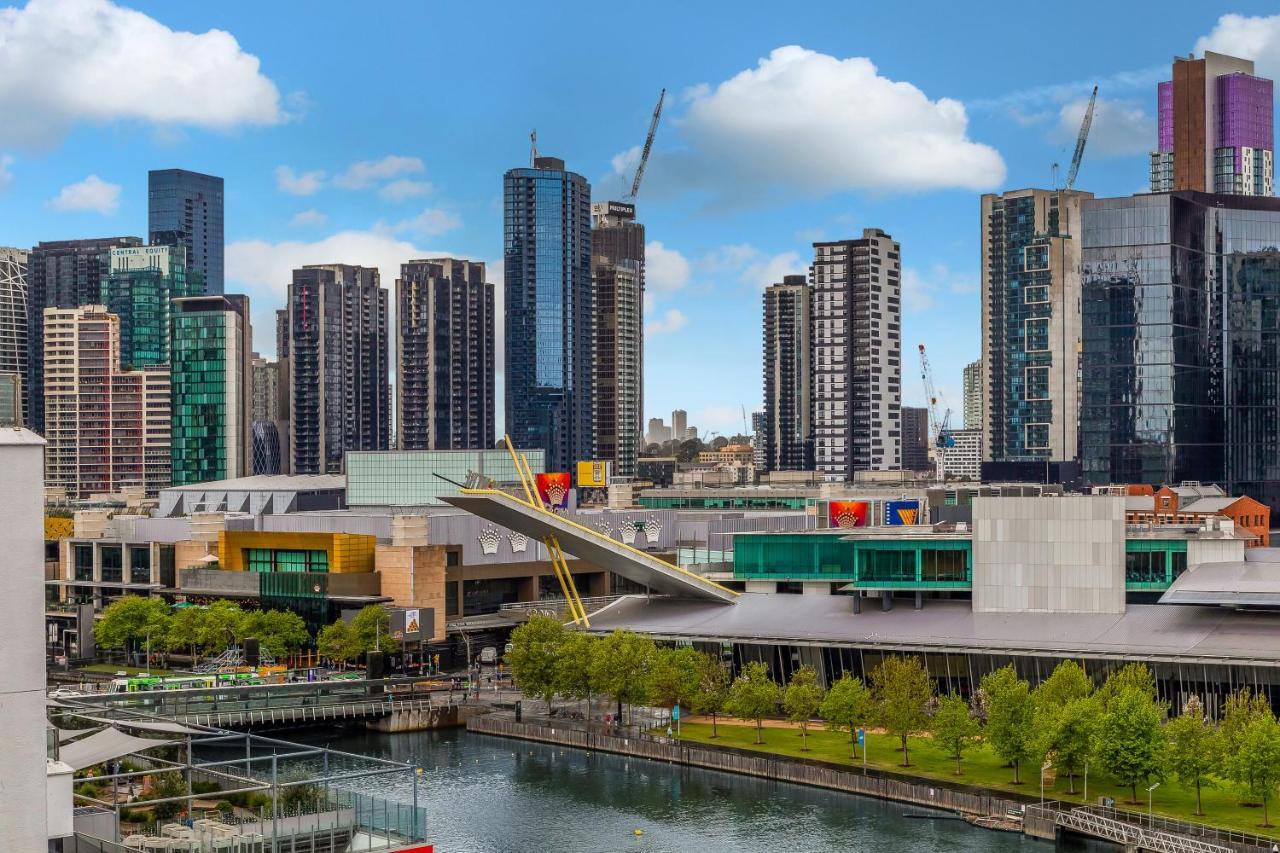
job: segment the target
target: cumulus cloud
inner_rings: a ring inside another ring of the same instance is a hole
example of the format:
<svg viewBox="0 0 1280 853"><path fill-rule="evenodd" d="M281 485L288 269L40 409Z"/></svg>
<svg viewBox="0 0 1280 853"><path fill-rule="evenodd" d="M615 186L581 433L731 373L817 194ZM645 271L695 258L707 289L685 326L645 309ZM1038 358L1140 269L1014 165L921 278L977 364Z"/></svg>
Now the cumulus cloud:
<svg viewBox="0 0 1280 853"><path fill-rule="evenodd" d="M462 222L459 216L439 208L427 208L415 217L404 220L392 226L393 233L406 233L427 236L434 236L460 227Z"/></svg>
<svg viewBox="0 0 1280 853"><path fill-rule="evenodd" d="M81 122L143 121L164 127L185 126L225 130L244 125L274 125L287 119L277 86L261 72L259 58L243 51L232 34L218 29L199 34L173 30L145 14L102 0L31 0L23 8L0 8L0 113L0 142L43 146L57 141L72 125Z"/></svg>
<svg viewBox="0 0 1280 853"><path fill-rule="evenodd" d="M334 178L334 184L345 189L364 189L381 182L391 180L406 175L422 173L425 168L421 158L398 155L389 155L377 160L369 160L356 162Z"/></svg>
<svg viewBox="0 0 1280 853"><path fill-rule="evenodd" d="M780 283L785 275L800 275L807 274L808 265L797 251L788 251L775 254L770 254L750 244L728 244L706 253L697 262L698 270L709 276L734 278L743 284L762 290L772 284Z"/></svg>
<svg viewBox="0 0 1280 853"><path fill-rule="evenodd" d="M121 186L104 181L96 175L90 175L82 181L63 187L59 194L48 203L53 209L66 212L92 211L105 215L114 214L118 208Z"/></svg>
<svg viewBox="0 0 1280 853"><path fill-rule="evenodd" d="M672 333L685 327L688 323L688 319L679 309L669 308L659 317L646 322L644 330L646 336L651 336Z"/></svg>
<svg viewBox="0 0 1280 853"><path fill-rule="evenodd" d="M653 180L704 189L725 199L741 198L745 187L813 194L856 189L915 191L954 188L978 190L1000 185L1007 173L1001 156L993 147L970 140L965 106L952 98L931 99L915 85L881 76L871 59L860 57L843 59L794 46L777 47L756 65L713 87L699 87L686 92L687 112L674 122L686 149L672 153L656 152L650 170ZM634 163L635 155L626 151L614 159L620 173Z"/></svg>
<svg viewBox="0 0 1280 853"><path fill-rule="evenodd" d="M1100 96L1096 104L1094 117L1087 143L1087 155L1110 156L1121 156L1148 152L1155 147L1157 140L1155 119L1137 102L1104 99ZM1074 146L1088 103L1088 97L1081 97L1064 104L1059 109L1057 126L1051 135L1052 140L1060 144Z"/></svg>
<svg viewBox="0 0 1280 853"><path fill-rule="evenodd" d="M666 293L681 289L689 283L691 272L691 266L687 259L677 250L667 248L661 241L649 241L645 247L645 278L646 292L650 289Z"/></svg>
<svg viewBox="0 0 1280 853"><path fill-rule="evenodd" d="M277 188L287 194L302 196L310 196L316 192L322 187L325 176L325 172L321 170L315 170L297 174L290 166L280 165L274 171Z"/></svg>
<svg viewBox="0 0 1280 853"><path fill-rule="evenodd" d="M315 227L323 225L327 223L329 217L324 213L315 209L309 209L295 214L290 221L290 224L295 227Z"/></svg>
<svg viewBox="0 0 1280 853"><path fill-rule="evenodd" d="M1255 64L1255 73L1261 76L1272 78L1280 77L1280 15L1264 16L1246 16L1238 14L1227 14L1221 16L1210 33L1198 39L1195 46L1195 54L1200 55L1207 50L1253 60Z"/></svg>
<svg viewBox="0 0 1280 853"><path fill-rule="evenodd" d="M402 201L431 193L435 189L430 182L407 179L400 179L386 185L379 189L378 194L381 198L392 201Z"/></svg>

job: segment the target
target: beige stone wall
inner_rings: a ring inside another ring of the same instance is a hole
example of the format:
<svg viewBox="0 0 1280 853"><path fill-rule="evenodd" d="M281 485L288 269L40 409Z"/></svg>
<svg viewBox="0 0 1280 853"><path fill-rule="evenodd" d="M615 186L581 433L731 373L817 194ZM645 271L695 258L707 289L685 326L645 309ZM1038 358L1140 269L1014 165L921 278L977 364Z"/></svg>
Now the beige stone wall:
<svg viewBox="0 0 1280 853"><path fill-rule="evenodd" d="M446 550L443 546L421 545L380 545L375 549L375 571L381 576L381 594L393 598L395 606L408 607L433 608L435 615L432 642L442 642L445 638L445 594Z"/></svg>
<svg viewBox="0 0 1280 853"><path fill-rule="evenodd" d="M177 542L174 546L174 561L175 571L193 567L204 567L203 558L210 554L218 554L217 542L211 542L186 540Z"/></svg>

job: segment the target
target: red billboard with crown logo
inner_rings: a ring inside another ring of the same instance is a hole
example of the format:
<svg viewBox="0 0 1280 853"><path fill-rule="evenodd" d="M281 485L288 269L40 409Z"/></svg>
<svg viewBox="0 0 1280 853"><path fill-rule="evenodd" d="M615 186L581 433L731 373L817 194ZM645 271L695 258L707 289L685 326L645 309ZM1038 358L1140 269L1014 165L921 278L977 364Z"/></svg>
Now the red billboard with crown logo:
<svg viewBox="0 0 1280 853"><path fill-rule="evenodd" d="M569 472L556 472L554 473L536 473L535 478L538 497L542 504L552 509L565 509L568 504L569 493L571 485Z"/></svg>
<svg viewBox="0 0 1280 853"><path fill-rule="evenodd" d="M867 526L868 503L864 501L830 501L828 505L828 525L832 528L848 529Z"/></svg>

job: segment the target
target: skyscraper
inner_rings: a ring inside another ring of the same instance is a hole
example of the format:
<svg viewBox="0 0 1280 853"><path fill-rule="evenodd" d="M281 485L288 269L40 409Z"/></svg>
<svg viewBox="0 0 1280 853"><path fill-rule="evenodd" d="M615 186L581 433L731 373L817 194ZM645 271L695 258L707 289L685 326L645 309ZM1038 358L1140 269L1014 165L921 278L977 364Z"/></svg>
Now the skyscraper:
<svg viewBox="0 0 1280 853"><path fill-rule="evenodd" d="M545 449L548 471L568 471L574 462L594 458L593 412L594 398L594 296L591 284L590 184L580 175L566 170L563 159L537 156L533 168L510 169L504 177L505 400L506 428L517 447Z"/></svg>
<svg viewBox="0 0 1280 853"><path fill-rule="evenodd" d="M187 262L193 275L193 295L220 295L224 289L224 182L222 178L179 169L151 170L148 174L149 203L148 208L148 224L149 242L153 245L185 246Z"/></svg>
<svg viewBox="0 0 1280 853"><path fill-rule="evenodd" d="M93 239L41 242L28 255L27 298L27 373L23 386L24 407L30 429L38 433L44 433L44 310L51 307L71 308L100 303L102 281L109 267L108 254L112 248L142 247L141 237L111 237Z"/></svg>
<svg viewBox="0 0 1280 853"><path fill-rule="evenodd" d="M983 401L984 385L981 358L966 365L963 372L963 425L965 429L982 429L983 417Z"/></svg>
<svg viewBox="0 0 1280 853"><path fill-rule="evenodd" d="M1206 51L1202 59L1175 57L1172 69L1172 79L1158 84L1158 149L1151 154L1151 192L1187 190L1237 195L1274 195L1274 170L1273 80L1254 76L1253 61Z"/></svg>
<svg viewBox="0 0 1280 853"><path fill-rule="evenodd" d="M929 434L928 409L921 407L905 407L901 408L902 440L902 469L906 471L926 471L930 470L929 453Z"/></svg>
<svg viewBox="0 0 1280 853"><path fill-rule="evenodd" d="M248 296L240 295L183 297L173 301L172 336L172 422L171 439L172 479L175 486L241 477L252 474L250 417L252 401L251 332Z"/></svg>
<svg viewBox="0 0 1280 853"><path fill-rule="evenodd" d="M15 374L21 383L27 380L28 337L27 318L27 288L28 254L25 250L0 246L0 373ZM23 423L23 415L19 401L17 423Z"/></svg>
<svg viewBox="0 0 1280 853"><path fill-rule="evenodd" d="M288 346L290 370L290 444L293 459L292 474L341 473L344 469L344 453L349 450L384 450L389 448L388 313L388 292L379 286L378 269L343 264L306 266L294 271L288 294Z"/></svg>
<svg viewBox="0 0 1280 853"><path fill-rule="evenodd" d="M161 246L112 248L108 255L108 270L102 282L100 299L96 300L120 319L121 363L127 369L171 364L170 351L172 325L172 300L197 294L198 285L189 278L186 262L186 251L182 246Z"/></svg>
<svg viewBox="0 0 1280 853"><path fill-rule="evenodd" d="M672 411L672 422L671 429L673 438L678 441L682 441L686 439L688 430L687 417L687 411L680 409Z"/></svg>
<svg viewBox="0 0 1280 853"><path fill-rule="evenodd" d="M901 325L900 245L881 229L868 228L860 239L814 243L815 259L809 274L813 286L814 352L814 419L816 468L827 480L850 481L858 470L897 470L901 464Z"/></svg>
<svg viewBox="0 0 1280 853"><path fill-rule="evenodd" d="M1028 189L981 196L983 375L984 459L997 461L1070 460L1077 459L1078 386L1080 327L1080 261L1081 203L1093 194L1074 191Z"/></svg>
<svg viewBox="0 0 1280 853"><path fill-rule="evenodd" d="M280 431L288 429L281 416L280 360L272 361L253 353L251 361L252 382L251 430L252 436L251 469L253 474L273 475L282 473L282 450L280 440Z"/></svg>
<svg viewBox="0 0 1280 853"><path fill-rule="evenodd" d="M763 295L763 327L764 466L768 471L813 470L814 449L812 384L813 380L812 293L804 275L788 275L782 282L768 286Z"/></svg>
<svg viewBox="0 0 1280 853"><path fill-rule="evenodd" d="M613 462L614 474L625 477L634 477L642 432L643 386L643 317L645 242L645 226L635 221L635 205L610 201L592 205L593 228L591 272L595 294L595 431L597 457Z"/></svg>
<svg viewBox="0 0 1280 853"><path fill-rule="evenodd" d="M168 369L121 370L119 320L101 305L78 308L44 310L45 338L46 485L64 489L68 497L77 499L139 485L151 497L170 484L170 378Z"/></svg>
<svg viewBox="0 0 1280 853"><path fill-rule="evenodd" d="M396 422L398 450L490 449L493 445L495 430L494 292L492 284L486 283L485 264L458 259L442 258L403 262L395 287L397 314Z"/></svg>

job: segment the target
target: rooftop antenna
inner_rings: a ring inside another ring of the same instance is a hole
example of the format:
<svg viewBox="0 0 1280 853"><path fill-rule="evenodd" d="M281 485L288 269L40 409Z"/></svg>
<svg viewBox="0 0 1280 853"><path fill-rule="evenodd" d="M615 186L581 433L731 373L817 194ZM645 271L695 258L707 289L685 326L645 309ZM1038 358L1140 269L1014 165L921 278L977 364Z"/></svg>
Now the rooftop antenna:
<svg viewBox="0 0 1280 853"><path fill-rule="evenodd" d="M538 157L538 153L536 145L536 128L530 132L531 147L530 164L530 168L536 168L536 161Z"/></svg>

